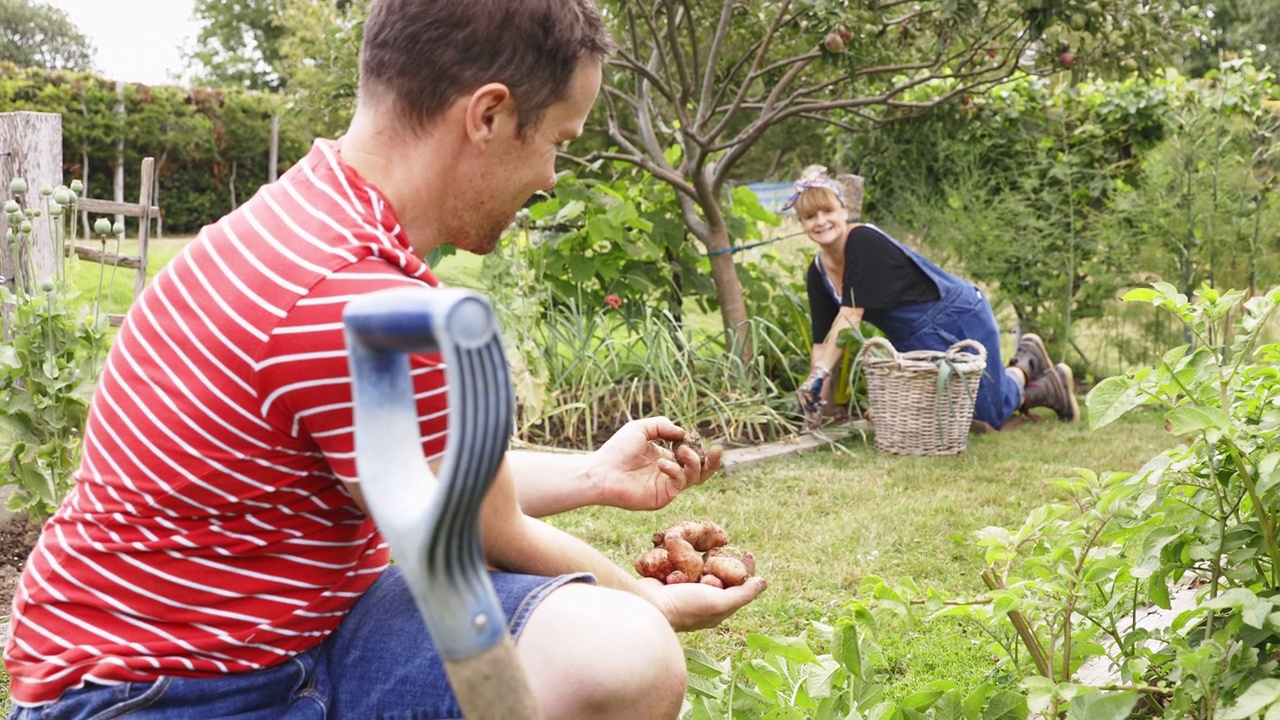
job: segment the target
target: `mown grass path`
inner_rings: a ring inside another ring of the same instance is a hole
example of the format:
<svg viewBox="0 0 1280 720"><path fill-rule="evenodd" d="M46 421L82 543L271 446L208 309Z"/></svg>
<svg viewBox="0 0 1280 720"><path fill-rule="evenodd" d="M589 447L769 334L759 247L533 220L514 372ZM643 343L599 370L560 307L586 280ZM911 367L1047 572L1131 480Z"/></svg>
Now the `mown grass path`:
<svg viewBox="0 0 1280 720"><path fill-rule="evenodd" d="M1066 425L1050 420L1024 424L1012 430L971 437L971 450L962 456L929 458L899 457L877 452L858 435L829 449L778 458L715 477L656 514L591 508L560 516L553 522L597 546L627 568L648 546L651 533L681 519L709 517L726 527L732 544L754 552L770 587L763 596L716 629L685 635L684 643L722 659L744 648L747 633L783 636L800 634L808 620L835 620L864 577L913 578L918 585L974 597L987 592L978 575L983 567L982 550L973 543L973 532L990 525L1019 526L1031 509L1060 498L1046 480L1071 474L1074 468L1133 471L1176 440L1165 433L1155 414L1140 414L1093 434L1083 425ZM974 682L993 666L986 642L956 623L938 623L880 638L890 665L890 690L906 694L926 681L944 678Z"/></svg>

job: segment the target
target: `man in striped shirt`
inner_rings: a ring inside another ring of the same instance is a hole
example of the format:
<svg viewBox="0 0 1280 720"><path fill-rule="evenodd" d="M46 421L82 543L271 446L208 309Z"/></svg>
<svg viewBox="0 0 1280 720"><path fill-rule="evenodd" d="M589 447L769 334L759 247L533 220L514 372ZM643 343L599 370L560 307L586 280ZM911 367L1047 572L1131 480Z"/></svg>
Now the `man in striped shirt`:
<svg viewBox="0 0 1280 720"><path fill-rule="evenodd" d="M236 211L204 231L138 298L121 330L93 400L75 489L43 531L16 592L6 657L16 718L288 718L460 717L460 712L410 594L363 504L354 464L351 397L340 312L351 297L392 287L437 285L422 257L445 242L478 254L491 251L528 196L553 186L556 149L581 133L612 45L592 0L373 0L366 25L357 110L350 129L339 141L317 141L308 156ZM675 631L714 626L764 590L761 578L731 589L639 581L588 545L534 518L590 504L656 510L716 470L718 454L704 464L687 448L678 459L649 441L683 437L683 431L662 417L628 424L596 453L584 457L510 453L482 507L483 546L537 701L548 718L656 718L676 716L685 690L685 667ZM432 358L415 358L413 368L424 450L430 459L443 452L446 423L444 374Z"/></svg>

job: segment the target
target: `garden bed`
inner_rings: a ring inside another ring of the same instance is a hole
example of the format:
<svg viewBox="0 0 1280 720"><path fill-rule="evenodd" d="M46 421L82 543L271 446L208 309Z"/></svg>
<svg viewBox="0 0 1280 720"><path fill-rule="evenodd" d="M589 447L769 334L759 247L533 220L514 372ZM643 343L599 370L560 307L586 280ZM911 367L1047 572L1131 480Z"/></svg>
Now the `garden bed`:
<svg viewBox="0 0 1280 720"><path fill-rule="evenodd" d="M40 525L30 522L23 516L11 516L0 523L0 599L3 615L7 618L19 577L29 554L39 534ZM7 637L7 621L3 625L4 631L0 636Z"/></svg>

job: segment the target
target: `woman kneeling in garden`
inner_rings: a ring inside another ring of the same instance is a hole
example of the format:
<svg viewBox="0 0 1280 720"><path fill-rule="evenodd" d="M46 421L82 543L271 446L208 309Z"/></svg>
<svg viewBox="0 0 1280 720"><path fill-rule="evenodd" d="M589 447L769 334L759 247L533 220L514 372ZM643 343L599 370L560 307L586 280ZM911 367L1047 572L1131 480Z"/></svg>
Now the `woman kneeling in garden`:
<svg viewBox="0 0 1280 720"><path fill-rule="evenodd" d="M840 330L857 327L865 320L880 329L898 352L921 350L944 351L961 339L974 339L987 350L987 366L975 401L974 420L999 430L1017 410L1048 406L1064 421L1076 422L1080 414L1073 392L1074 377L1067 364L1052 365L1041 338L1031 333L1023 335L1007 368L1001 359L999 329L986 295L972 283L948 273L872 224L857 223L862 197L851 198L853 210L845 205L842 187L829 177L819 175L796 182L784 209L794 209L808 238L820 248L806 274L814 342L811 358L811 373L800 388L801 407L811 420L820 414L825 382L842 351L835 340Z"/></svg>

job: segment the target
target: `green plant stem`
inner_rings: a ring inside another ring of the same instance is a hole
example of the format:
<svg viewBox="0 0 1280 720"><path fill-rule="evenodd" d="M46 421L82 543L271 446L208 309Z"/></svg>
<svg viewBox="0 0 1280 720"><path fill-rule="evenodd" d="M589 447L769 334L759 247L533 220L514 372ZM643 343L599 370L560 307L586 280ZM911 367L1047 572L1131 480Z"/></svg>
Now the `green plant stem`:
<svg viewBox="0 0 1280 720"><path fill-rule="evenodd" d="M994 603L994 599L985 597L981 597L968 600L945 600L940 603L945 606L976 606L989 605ZM913 598L907 602L912 605L922 605L927 604L930 600L918 598Z"/></svg>
<svg viewBox="0 0 1280 720"><path fill-rule="evenodd" d="M1007 614L1016 631L1031 655L1038 672L1044 677L1052 679L1052 670L1050 664L1045 655L1043 648L1022 613L1016 610L1011 610ZM981 577L991 590L1002 590L1005 586L991 566L981 572Z"/></svg>
<svg viewBox="0 0 1280 720"><path fill-rule="evenodd" d="M1074 210L1074 195L1073 174L1070 159L1070 138L1066 131L1065 116L1062 125L1064 140L1064 160L1066 160L1067 194L1069 221L1068 250L1068 261L1064 315L1063 348L1060 358L1064 361L1067 354L1066 350L1070 345L1070 338L1072 319L1072 308L1074 296L1076 221Z"/></svg>
<svg viewBox="0 0 1280 720"><path fill-rule="evenodd" d="M1063 617L1062 678L1065 680L1070 678L1071 647L1072 626L1071 621L1078 599L1078 592L1074 588L1069 595ZM1074 570L1073 577L1078 579L1083 571L1084 564L1091 550L1095 545L1100 535L1110 522L1113 516L1099 523L1081 549Z"/></svg>
<svg viewBox="0 0 1280 720"><path fill-rule="evenodd" d="M1171 689L1144 684L1114 684L1108 685L1095 686L1097 690L1102 691L1129 692L1135 692L1144 693L1152 695L1170 695L1174 693Z"/></svg>
<svg viewBox="0 0 1280 720"><path fill-rule="evenodd" d="M1277 587L1277 578L1280 571L1280 547L1277 547L1274 520L1269 514L1266 507L1257 491L1255 482L1251 474L1239 448L1230 438L1223 438L1239 474L1254 505L1255 511L1271 563L1270 587Z"/></svg>

